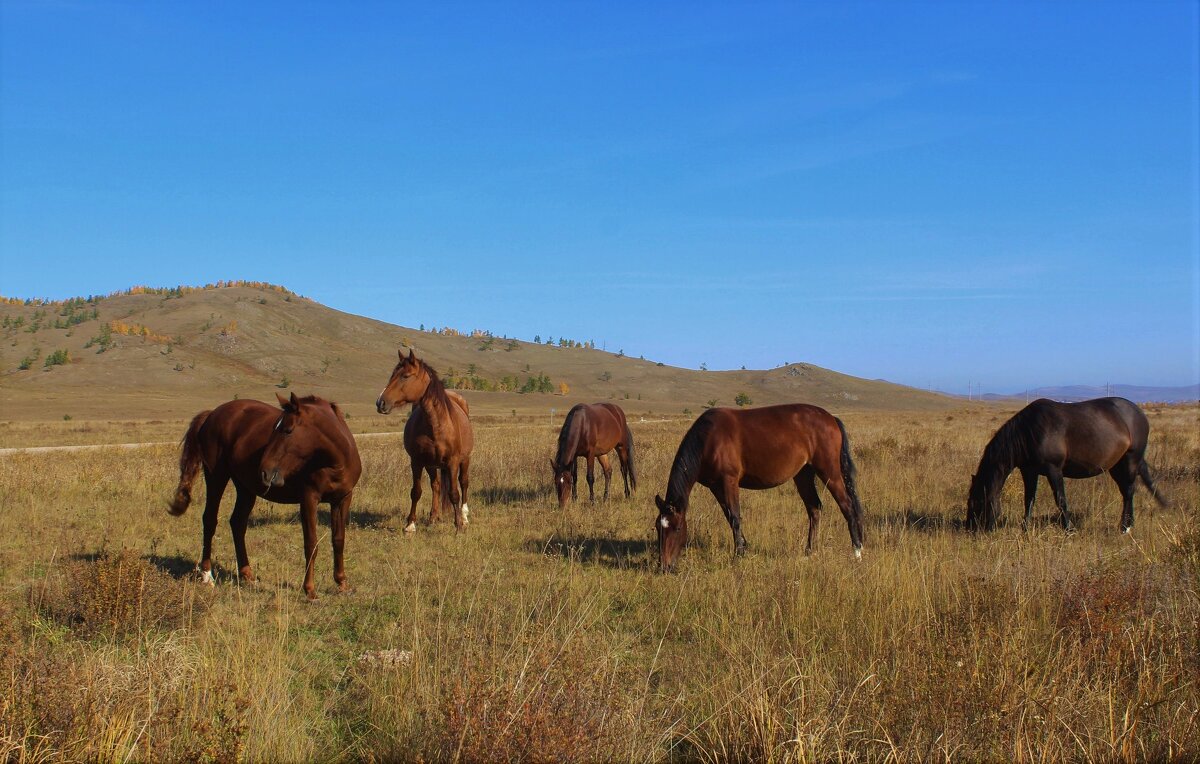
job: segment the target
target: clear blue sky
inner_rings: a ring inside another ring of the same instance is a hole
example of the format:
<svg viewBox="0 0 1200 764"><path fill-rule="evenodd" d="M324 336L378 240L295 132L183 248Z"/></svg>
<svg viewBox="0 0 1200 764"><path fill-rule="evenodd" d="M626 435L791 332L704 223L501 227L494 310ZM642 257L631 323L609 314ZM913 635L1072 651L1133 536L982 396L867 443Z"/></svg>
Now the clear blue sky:
<svg viewBox="0 0 1200 764"><path fill-rule="evenodd" d="M4 1L0 6L0 294L58 298L146 284L164 286L237 278L278 282L330 306L400 324L484 329L521 338L563 335L677 365L739 368L805 361L857 375L963 392L972 380L995 392L1062 383L1188 384L1200 381L1200 183L1198 179L1198 3L739 3L105 3Z"/></svg>

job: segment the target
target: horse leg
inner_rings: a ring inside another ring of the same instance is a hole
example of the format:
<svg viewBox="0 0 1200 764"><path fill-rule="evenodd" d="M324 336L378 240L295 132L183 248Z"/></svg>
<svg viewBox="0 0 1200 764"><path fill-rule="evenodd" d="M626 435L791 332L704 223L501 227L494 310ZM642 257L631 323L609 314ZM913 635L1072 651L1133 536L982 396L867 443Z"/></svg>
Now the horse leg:
<svg viewBox="0 0 1200 764"><path fill-rule="evenodd" d="M1109 470L1110 475L1116 483L1121 493L1123 502L1123 509L1120 524L1121 533L1130 533L1134 523L1133 503L1138 473L1132 455L1128 454Z"/></svg>
<svg viewBox="0 0 1200 764"><path fill-rule="evenodd" d="M257 496L251 490L238 487L235 505L229 521L234 542L237 561L240 576L248 582L254 582L255 578L249 560L245 542L245 536L249 517Z"/></svg>
<svg viewBox="0 0 1200 764"><path fill-rule="evenodd" d="M794 477L794 483L805 505L809 520L806 555L811 554L815 547L820 521L822 505L816 487L816 474L814 469L811 465L807 465Z"/></svg>
<svg viewBox="0 0 1200 764"><path fill-rule="evenodd" d="M311 601L317 599L314 581L314 577L317 531L317 507L319 496L307 491L302 497L300 504L300 516L302 525L305 560L305 573L303 586L307 599Z"/></svg>
<svg viewBox="0 0 1200 764"><path fill-rule="evenodd" d="M470 461L467 459L460 464L458 481L461 493L462 518L464 526L469 524L469 509L467 501L469 482L469 475Z"/></svg>
<svg viewBox="0 0 1200 764"><path fill-rule="evenodd" d="M465 525L462 508L462 494L459 481L460 464L456 463L451 463L444 472L442 479L446 481L450 501L454 514L456 532L465 530Z"/></svg>
<svg viewBox="0 0 1200 764"><path fill-rule="evenodd" d="M572 489L572 500L578 500L578 495L577 485L578 483L578 457L572 458L571 467Z"/></svg>
<svg viewBox="0 0 1200 764"><path fill-rule="evenodd" d="M607 501L609 496L609 491L612 472L612 468L607 454L603 454L596 457L599 462L605 479L604 500Z"/></svg>
<svg viewBox="0 0 1200 764"><path fill-rule="evenodd" d="M436 468L430 468L428 471L431 485L432 501L430 517L431 524L440 520L443 507L443 470Z"/></svg>
<svg viewBox="0 0 1200 764"><path fill-rule="evenodd" d="M724 513L733 533L736 555L741 556L745 554L748 546L741 529L740 522L740 501L738 483L737 478L728 477L712 491Z"/></svg>
<svg viewBox="0 0 1200 764"><path fill-rule="evenodd" d="M618 466L620 470L624 486L625 497L629 498L631 494L630 479L631 475L630 460L629 452L623 443L617 445L616 450L618 458Z"/></svg>
<svg viewBox="0 0 1200 764"><path fill-rule="evenodd" d="M211 572L211 555L212 543L216 528L221 499L230 477L222 472L211 472L205 466L206 502L203 516L202 557L197 569L200 573L202 582L211 585L215 585L215 581Z"/></svg>
<svg viewBox="0 0 1200 764"><path fill-rule="evenodd" d="M1035 501L1039 474L1033 467L1024 467L1021 471L1024 487L1025 512L1023 528L1027 531L1031 519L1032 511Z"/></svg>
<svg viewBox="0 0 1200 764"><path fill-rule="evenodd" d="M590 454L586 456L586 478L589 490L589 501L594 503L594 482L595 478L594 474L595 460L594 456Z"/></svg>
<svg viewBox="0 0 1200 764"><path fill-rule="evenodd" d="M1061 468L1055 465L1048 465L1046 469L1046 475L1051 487L1056 503L1060 509L1062 524L1065 531L1070 532L1075 530L1070 518L1065 490L1063 474Z"/></svg>
<svg viewBox="0 0 1200 764"><path fill-rule="evenodd" d="M414 461L412 464L412 487L410 492L411 506L404 530L405 533L414 533L416 529L417 509L418 503L422 495L422 490L423 468Z"/></svg>
<svg viewBox="0 0 1200 764"><path fill-rule="evenodd" d="M339 592L345 593L350 590L344 568L344 543L349 511L352 499L352 491L335 502L330 503L331 540L334 563L334 572L333 576Z"/></svg>

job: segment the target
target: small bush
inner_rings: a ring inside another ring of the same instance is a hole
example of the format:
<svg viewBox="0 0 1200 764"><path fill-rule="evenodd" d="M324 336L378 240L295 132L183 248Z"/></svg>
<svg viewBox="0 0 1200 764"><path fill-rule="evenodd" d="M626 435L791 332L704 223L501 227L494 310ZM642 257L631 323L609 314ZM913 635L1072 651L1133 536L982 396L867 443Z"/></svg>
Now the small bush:
<svg viewBox="0 0 1200 764"><path fill-rule="evenodd" d="M84 637L106 634L121 636L137 635L151 629L172 629L182 624L191 615L206 610L208 600L196 597L197 588L187 586L161 571L131 550L124 550L115 555L104 555L93 561L77 561L66 564L58 575L50 575L43 587L30 594L35 608L44 615Z"/></svg>

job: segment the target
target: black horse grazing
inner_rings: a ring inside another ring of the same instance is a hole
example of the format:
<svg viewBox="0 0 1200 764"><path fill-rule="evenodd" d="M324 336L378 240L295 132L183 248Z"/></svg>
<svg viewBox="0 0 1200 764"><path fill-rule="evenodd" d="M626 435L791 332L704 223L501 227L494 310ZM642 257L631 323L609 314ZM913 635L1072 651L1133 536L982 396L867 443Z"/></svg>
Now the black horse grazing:
<svg viewBox="0 0 1200 764"><path fill-rule="evenodd" d="M1137 406L1125 398L1109 397L1076 403L1060 403L1045 399L1033 401L1001 426L986 447L970 486L966 524L969 530L994 530L999 515L999 497L1007 476L1015 469L1020 469L1024 483L1026 528L1030 519L1039 475L1047 477L1061 513L1063 528L1072 529L1062 478L1088 478L1108 470L1124 497L1120 529L1126 533L1133 527L1133 498L1138 477L1160 504L1166 506L1167 502L1156 488L1144 457L1149 429L1148 419Z"/></svg>

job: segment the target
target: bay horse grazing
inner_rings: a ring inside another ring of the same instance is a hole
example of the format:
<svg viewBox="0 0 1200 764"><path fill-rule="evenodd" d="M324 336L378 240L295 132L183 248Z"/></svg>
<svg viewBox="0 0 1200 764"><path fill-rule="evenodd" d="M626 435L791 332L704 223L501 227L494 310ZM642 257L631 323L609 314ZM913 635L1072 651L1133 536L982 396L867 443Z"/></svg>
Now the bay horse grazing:
<svg viewBox="0 0 1200 764"><path fill-rule="evenodd" d="M1024 483L1026 528L1030 520L1039 476L1046 476L1061 514L1063 529L1072 530L1063 478L1087 478L1108 471L1120 490L1124 503L1119 529L1126 534L1133 526L1133 498L1139 477L1161 506L1167 506L1166 500L1157 490L1144 456L1150 426L1145 414L1129 400L1115 396L1074 403L1061 403L1045 399L1036 399L1002 425L985 448L969 490L966 525L969 530L994 530L998 519L1001 494L1005 480L1014 469L1020 469Z"/></svg>
<svg viewBox="0 0 1200 764"><path fill-rule="evenodd" d="M863 540L862 508L855 489L855 468L851 459L849 441L843 423L823 409L807 404L787 404L750 409L712 408L698 417L681 441L671 469L665 498L655 495L659 513L656 524L662 571L669 572L687 539L686 515L691 491L697 482L709 488L722 508L733 532L736 554L743 554L747 545L741 530L739 488L768 489L792 479L807 509L809 520L806 554L813 550L820 519L821 502L815 485L819 479L834 497L847 523L855 557L860 559Z"/></svg>
<svg viewBox="0 0 1200 764"><path fill-rule="evenodd" d="M289 399L277 394L281 409L255 400L234 400L195 415L183 439L178 487L168 510L174 516L182 515L190 504L192 487L201 466L205 474L206 504L203 519L203 550L198 569L206 583L212 584L211 551L222 495L231 479L236 489L236 500L230 520L240 576L248 581L255 580L245 546L245 532L257 495L273 502L300 505L306 564L303 588L308 599L315 599L314 568L317 534L317 504L329 502L335 579L339 591L348 591L343 555L345 531L354 489L361 474L361 463L354 438L338 405L314 396L299 398L293 393Z"/></svg>
<svg viewBox="0 0 1200 764"><path fill-rule="evenodd" d="M456 530L463 530L469 521L469 509L466 501L473 436L467 403L460 395L447 390L434 369L411 352L406 356L399 350L399 360L376 403L378 413L387 414L399 404L415 404L404 429L404 446L410 457L413 480L410 511L405 529L406 533L416 532L417 505L422 493L422 471L428 471L432 490L431 522L439 519L442 498L448 501L454 510Z"/></svg>
<svg viewBox="0 0 1200 764"><path fill-rule="evenodd" d="M598 459L605 477L604 500L608 498L612 469L607 455L615 449L618 457L626 497L631 496L631 488L636 491L636 477L633 467L633 440L624 411L619 406L608 403L578 404L569 411L559 434L556 457L550 461L560 509L565 508L569 500L577 496L577 459L585 456L587 465L586 475L590 500L594 502L594 464Z"/></svg>

